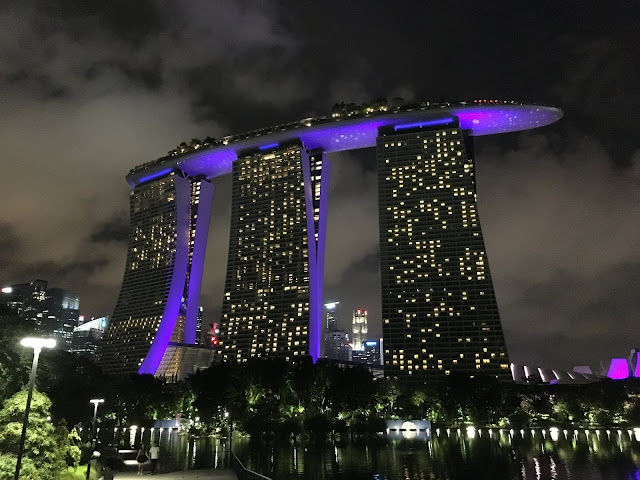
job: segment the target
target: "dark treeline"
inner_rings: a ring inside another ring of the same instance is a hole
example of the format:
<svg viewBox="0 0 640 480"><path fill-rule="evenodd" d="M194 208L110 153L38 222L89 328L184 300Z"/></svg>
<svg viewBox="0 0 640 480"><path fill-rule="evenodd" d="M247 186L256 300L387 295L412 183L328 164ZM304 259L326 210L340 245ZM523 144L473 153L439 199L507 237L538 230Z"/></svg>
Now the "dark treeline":
<svg viewBox="0 0 640 480"><path fill-rule="evenodd" d="M37 377L37 389L51 400L50 414L53 425L82 426L89 430L92 411L89 399L99 397L106 399L99 409L100 426L105 430L130 426L151 427L154 420L171 418L200 419L192 428L202 433L226 433L231 420L235 429L252 434L286 434L294 438L303 433L319 437L340 433L363 435L383 431L385 419L430 419L434 425L451 426L468 424L518 427L551 425L573 427L640 426L640 383L633 379L626 381L605 381L584 385L518 385L484 377L470 378L450 374L435 386L403 386L390 379L375 379L365 366L344 367L324 361L314 365L308 357L292 364L279 359L257 359L237 364L217 364L196 373L183 382L169 383L148 375L113 378L105 375L89 360L63 351L43 351ZM24 389L27 383L32 352L19 346L19 338L25 334L21 325L5 318L0 326L0 402L4 403Z"/></svg>

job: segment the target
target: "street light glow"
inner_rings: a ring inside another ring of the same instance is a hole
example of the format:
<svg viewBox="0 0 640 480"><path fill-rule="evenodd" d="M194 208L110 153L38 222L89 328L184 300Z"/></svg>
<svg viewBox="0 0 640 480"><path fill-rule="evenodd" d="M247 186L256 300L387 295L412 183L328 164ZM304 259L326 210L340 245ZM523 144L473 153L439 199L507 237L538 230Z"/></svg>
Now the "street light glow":
<svg viewBox="0 0 640 480"><path fill-rule="evenodd" d="M20 343L22 346L40 350L40 349L45 348L53 349L56 345L56 340L51 338L47 339L32 337L26 337L21 339Z"/></svg>
<svg viewBox="0 0 640 480"><path fill-rule="evenodd" d="M105 399L99 398L101 399L91 399L89 402L93 404L94 408L92 424L91 445L93 452L93 458L96 458L100 456L100 453L95 451L96 447L97 433L100 429L96 430L97 411L99 404L104 403ZM87 463L86 480L90 480L90 473L91 463L89 460Z"/></svg>
<svg viewBox="0 0 640 480"><path fill-rule="evenodd" d="M56 344L55 339L47 339L32 337L26 337L20 340L20 344L25 347L33 348L33 361L29 381L28 393L20 441L18 449L14 480L19 480L23 454L28 425L29 414L31 405L32 396L36 378L36 374L40 352L44 348L54 348Z"/></svg>
<svg viewBox="0 0 640 480"><path fill-rule="evenodd" d="M8 294L12 293L13 290L12 287L4 287L1 289L2 293Z"/></svg>

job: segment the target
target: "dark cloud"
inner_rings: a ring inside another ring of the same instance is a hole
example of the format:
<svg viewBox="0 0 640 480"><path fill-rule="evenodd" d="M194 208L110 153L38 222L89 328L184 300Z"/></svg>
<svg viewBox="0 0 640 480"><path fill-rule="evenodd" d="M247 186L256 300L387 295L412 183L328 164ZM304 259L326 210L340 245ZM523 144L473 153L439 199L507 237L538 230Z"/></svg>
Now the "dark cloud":
<svg viewBox="0 0 640 480"><path fill-rule="evenodd" d="M625 353L633 339L640 254L640 116L640 73L637 34L638 2L573 4L539 1L534 9L510 2L407 3L390 11L388 2L273 2L188 0L184 2L138 1L101 2L73 0L23 2L12 0L0 3L0 157L3 167L0 201L4 207L0 227L0 280L19 283L40 276L80 293L83 314L109 314L115 303L124 267L128 194L124 177L131 167L158 157L184 139L221 135L327 112L335 101L362 101L382 97L438 99L503 98L556 104L565 110L564 120L537 132L477 139L478 199L490 263L512 358L554 366L588 362ZM325 287L327 298L341 301L341 325L347 329L352 308L369 308L373 335L380 332L377 197L374 151L332 155L333 163ZM216 190L202 296L207 321L216 321L224 286L229 223L230 178L215 179Z"/></svg>
<svg viewBox="0 0 640 480"><path fill-rule="evenodd" d="M14 230L10 224L2 222L0 222L0 250L5 254L11 254L16 248L18 244L19 240Z"/></svg>
<svg viewBox="0 0 640 480"><path fill-rule="evenodd" d="M52 285L63 285L71 283L76 284L88 276L105 267L110 260L106 258L98 258L94 260L70 260L66 262L59 262L47 261L29 264L23 263L19 263L14 267L21 271L24 276L24 281L30 281L35 278L41 278L49 280Z"/></svg>
<svg viewBox="0 0 640 480"><path fill-rule="evenodd" d="M58 0L56 1L39 1L39 8L46 16L45 23L52 24L68 32L75 38L79 40L95 34L88 26L95 25L133 44L139 45L155 32L166 27L165 19L158 10L157 3L149 0L142 0L134 2L123 0L114 0L108 3L93 1L71 0Z"/></svg>
<svg viewBox="0 0 640 480"><path fill-rule="evenodd" d="M98 227L90 236L90 241L98 243L117 242L126 243L128 239L128 218L122 216L118 216L109 220L103 224L98 226Z"/></svg>

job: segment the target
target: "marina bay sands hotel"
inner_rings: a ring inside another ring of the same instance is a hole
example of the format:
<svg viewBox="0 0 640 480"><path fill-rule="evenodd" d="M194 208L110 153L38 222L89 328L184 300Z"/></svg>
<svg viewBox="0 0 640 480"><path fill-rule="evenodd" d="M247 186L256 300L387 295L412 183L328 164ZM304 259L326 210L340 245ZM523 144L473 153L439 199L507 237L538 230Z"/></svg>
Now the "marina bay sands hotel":
<svg viewBox="0 0 640 480"><path fill-rule="evenodd" d="M327 116L311 118L215 140L181 146L166 157L136 167L126 176L130 187L130 230L124 277L114 313L96 356L104 370L114 374L157 374L175 345L194 344L203 270L214 191L210 178L232 173L231 225L226 279L216 355L223 361L246 361L249 357L278 356L291 360L309 356L315 361L320 357L322 333L323 276L327 233L327 220L332 152L375 147L378 181L384 374L404 381L421 382L454 372L510 378L509 362L480 223L476 199L474 137L517 131L549 125L563 116L557 108L491 100L465 102L392 105L384 102L361 106L347 105Z"/></svg>

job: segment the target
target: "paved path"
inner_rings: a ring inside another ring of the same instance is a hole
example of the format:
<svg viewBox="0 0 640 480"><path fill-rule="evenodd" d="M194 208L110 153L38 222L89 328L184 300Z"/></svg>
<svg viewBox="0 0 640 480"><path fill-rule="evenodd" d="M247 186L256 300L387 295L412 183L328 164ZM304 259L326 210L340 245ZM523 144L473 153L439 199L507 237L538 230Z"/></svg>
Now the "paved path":
<svg viewBox="0 0 640 480"><path fill-rule="evenodd" d="M204 469L200 470L189 470L167 473L161 473L153 475L146 471L142 477L138 476L136 472L127 471L119 473L115 476L115 480L121 480L136 479L145 477L161 480L238 480L238 478L232 470L210 469Z"/></svg>

